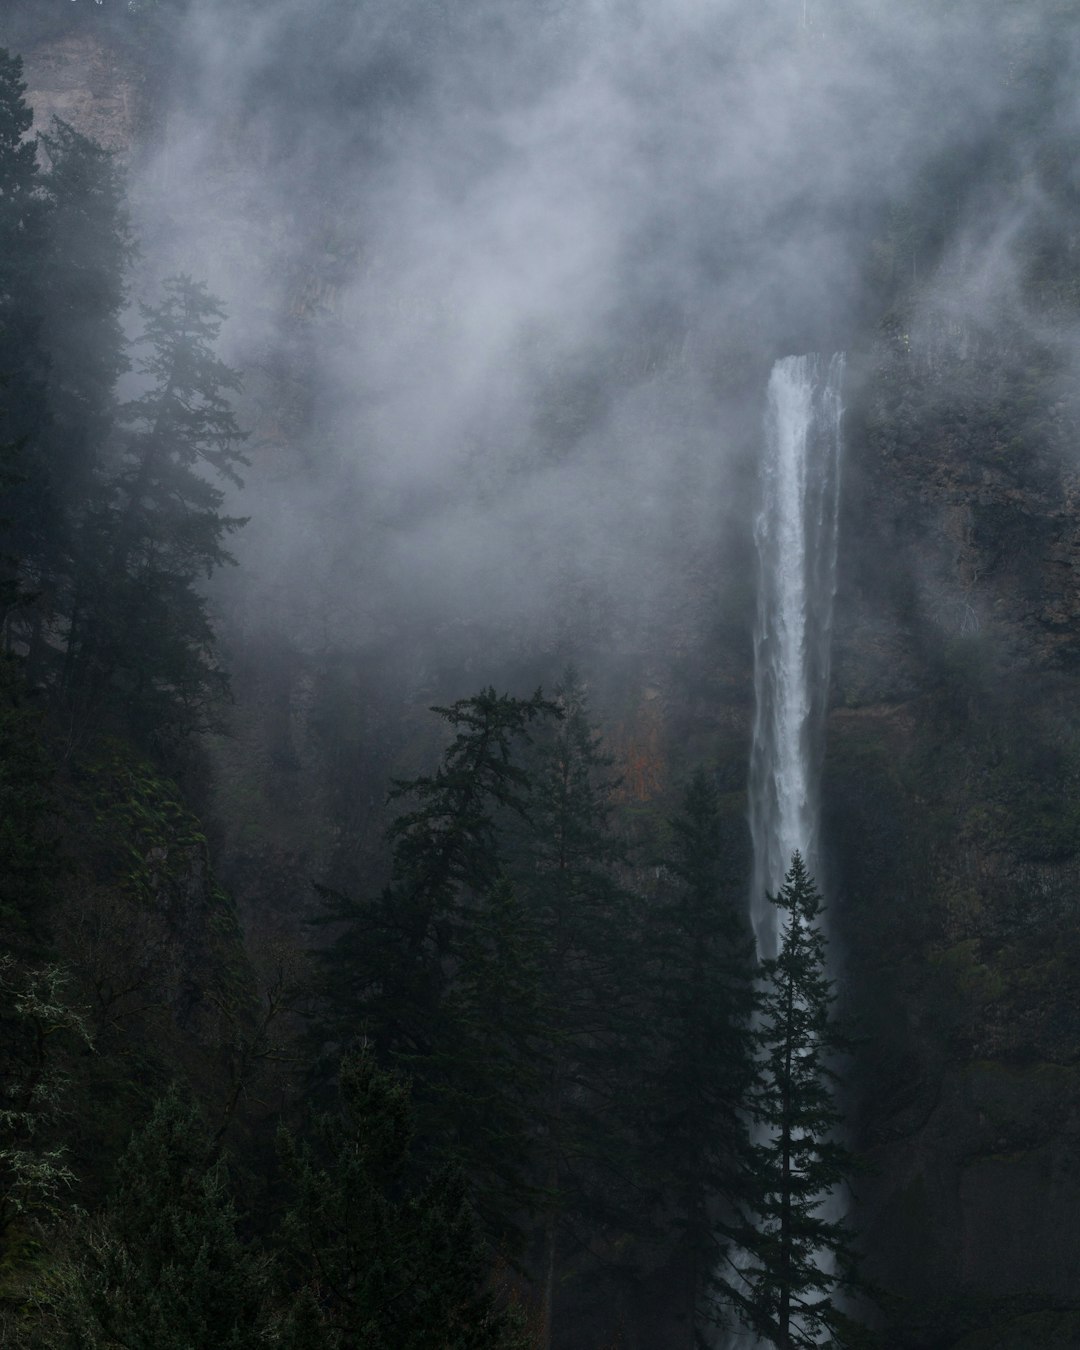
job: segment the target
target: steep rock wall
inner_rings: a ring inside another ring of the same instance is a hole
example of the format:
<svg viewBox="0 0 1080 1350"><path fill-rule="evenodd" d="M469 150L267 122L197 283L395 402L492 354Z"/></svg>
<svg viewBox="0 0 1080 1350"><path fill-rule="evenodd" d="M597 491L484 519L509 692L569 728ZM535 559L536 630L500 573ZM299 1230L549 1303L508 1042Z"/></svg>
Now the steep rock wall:
<svg viewBox="0 0 1080 1350"><path fill-rule="evenodd" d="M886 1308L897 1345L936 1347L1072 1344L1080 1263L1080 719L1077 715L1077 658L1080 653L1080 523L1076 517L1075 416L1052 358L1044 351L987 347L932 364L902 336L880 346L866 366L852 407L834 698L826 777L827 835L848 1007L867 1038L857 1062L858 1136L874 1169L856 1188L870 1271L897 1300Z"/></svg>
<svg viewBox="0 0 1080 1350"><path fill-rule="evenodd" d="M146 110L144 78L133 56L105 37L88 31L78 31L40 40L22 51L28 102L35 112L34 131L48 131L54 116L60 118L109 149L126 155L132 151Z"/></svg>

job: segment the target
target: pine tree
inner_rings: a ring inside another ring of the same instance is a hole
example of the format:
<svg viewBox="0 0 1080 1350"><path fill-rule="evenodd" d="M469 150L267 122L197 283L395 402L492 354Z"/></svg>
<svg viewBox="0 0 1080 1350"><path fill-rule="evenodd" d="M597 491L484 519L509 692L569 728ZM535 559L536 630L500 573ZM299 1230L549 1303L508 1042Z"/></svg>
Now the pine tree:
<svg viewBox="0 0 1080 1350"><path fill-rule="evenodd" d="M222 514L225 492L207 474L239 484L238 468L247 463L229 395L239 389L239 376L214 354L224 312L203 286L182 275L166 281L164 299L155 307L142 307L144 330L141 340L150 350L138 368L151 382L145 393L120 411L125 425L122 454L102 507L86 521L83 555L88 560L69 635L64 700L73 724L91 722L102 708L111 707L144 744L214 725L217 708L229 685L215 658L215 637L200 582L233 560L224 542L245 521Z"/></svg>
<svg viewBox="0 0 1080 1350"><path fill-rule="evenodd" d="M575 671L569 668L554 689L555 701L563 716L540 730L528 765L534 784L528 820L521 823L514 866L515 877L538 937L539 985L543 998L541 1066L545 1075L538 1103L537 1186L543 1197L539 1264L544 1344L550 1344L555 1318L554 1291L560 1258L579 1254L583 1229L594 1233L597 1223L625 1229L625 1180L630 1169L630 1083L639 1068L640 1039L634 1003L638 985L635 939L638 922L633 898L616 874L626 850L611 828L611 797L616 781L589 713L586 689Z"/></svg>
<svg viewBox="0 0 1080 1350"><path fill-rule="evenodd" d="M24 588L25 570L20 556L13 550L13 520L9 513L0 517L0 634L8 634L17 612L33 598ZM25 480L25 475L21 472L19 446L11 442L0 445L0 510L11 512L13 493ZM4 645L4 658L9 658L10 637ZM0 402L6 382L0 377Z"/></svg>
<svg viewBox="0 0 1080 1350"><path fill-rule="evenodd" d="M27 137L34 115L25 100L22 59L0 48L0 446L4 447L4 480L0 485L0 512L17 571L5 580L8 622L15 607L11 602L35 590L36 574L44 554L44 541L56 510L38 441L47 422L45 391L47 361L41 338L41 286L45 260L46 204L41 191L35 143Z"/></svg>
<svg viewBox="0 0 1080 1350"><path fill-rule="evenodd" d="M327 1015L324 1027L329 1039L345 1045L361 1032L372 1040L378 1053L426 1054L437 1022L436 1011L448 987L449 968L478 897L494 889L503 871L504 860L497 817L501 812L525 813L530 791L528 776L517 761L516 750L536 719L550 715L552 707L538 691L529 701L498 694L491 687L475 697L432 709L456 731L435 774L393 784L391 800L415 799L415 806L395 819L387 835L393 851L393 880L375 900L354 900L324 888L317 888L327 905L320 922L346 925L325 955Z"/></svg>
<svg viewBox="0 0 1080 1350"><path fill-rule="evenodd" d="M378 1068L369 1049L345 1060L339 1073L340 1109L317 1119L308 1142L299 1142L284 1131L279 1143L290 1194L282 1241L288 1270L290 1306L278 1342L289 1350L453 1350L524 1350L516 1317L501 1309L487 1285L486 1260L462 1177L443 1167L425 1182L418 1181L412 1151L413 1123L408 1091L401 1079Z"/></svg>
<svg viewBox="0 0 1080 1350"><path fill-rule="evenodd" d="M357 901L322 888L326 908L320 922L344 925L323 955L324 1017L318 1032L324 1045L344 1049L361 1037L369 1037L381 1062L404 1068L415 1078L417 1119L424 1143L454 1158L480 1187L478 1197L491 1232L505 1238L529 1194L520 1164L528 1118L524 1105L535 1070L529 1029L536 1017L529 924L504 876L503 816L524 816L530 803L530 777L516 760L533 724L555 712L539 691L526 701L489 690L436 711L456 732L436 773L393 785L392 798L414 802L392 825L393 881L377 898Z"/></svg>
<svg viewBox="0 0 1080 1350"><path fill-rule="evenodd" d="M30 681L52 683L73 603L72 592L88 566L77 541L80 519L96 493L115 404L115 381L128 364L120 314L125 301L124 276L133 251L121 173L112 156L59 119L38 140L47 168L39 168L34 142L25 138L33 116L22 100L21 62L0 52L0 442L11 447L11 465L1 489L14 559L13 593L22 603L7 606L8 643L27 655Z"/></svg>
<svg viewBox="0 0 1080 1350"><path fill-rule="evenodd" d="M127 301L126 276L135 252L127 207L125 177L113 154L60 119L54 119L51 132L38 137L48 165L40 180L47 209L47 263L42 280L42 340L49 354L48 393L50 417L46 450L59 498L69 515L81 511L103 468L116 410L116 382L130 365L121 316Z"/></svg>
<svg viewBox="0 0 1080 1350"><path fill-rule="evenodd" d="M37 430L42 420L42 386L44 363L39 341L40 311L38 291L42 263L45 204L41 196L35 144L27 136L33 121L33 112L26 103L22 59L0 47L0 376L4 381L0 443L19 442Z"/></svg>
<svg viewBox="0 0 1080 1350"><path fill-rule="evenodd" d="M61 883L61 851L54 788L55 766L48 747L44 709L26 685L22 663L9 656L0 656L0 948L22 955L44 946L47 908L56 897Z"/></svg>
<svg viewBox="0 0 1080 1350"><path fill-rule="evenodd" d="M783 912L781 950L776 958L763 962L764 989L760 1009L758 1082L750 1098L750 1111L760 1139L753 1150L757 1196L753 1204L753 1231L745 1235L747 1258L739 1277L727 1283L740 1314L759 1335L781 1350L821 1345L824 1335L836 1342L845 1320L834 1297L854 1284L853 1261L848 1230L842 1221L828 1216L830 1201L854 1169L854 1158L837 1138L843 1121L835 1101L836 1074L831 1061L849 1045L830 1014L836 994L826 971L826 939L820 924L822 900L797 851L779 894L770 898Z"/></svg>
<svg viewBox="0 0 1080 1350"><path fill-rule="evenodd" d="M478 896L457 945L454 974L441 1013L447 1034L440 1037L431 1055L410 1061L432 1103L424 1119L436 1148L455 1158L466 1171L478 1213L501 1249L518 1247L520 1214L535 1203L536 1192L529 1179L535 1122L544 1076L544 998L541 991L538 935L509 878L501 875L490 889Z"/></svg>
<svg viewBox="0 0 1080 1350"><path fill-rule="evenodd" d="M68 1165L57 1124L70 1112L68 1069L72 1053L91 1045L91 1036L81 1012L73 1005L68 992L70 974L57 964L37 964L0 952L0 1266L13 1266L21 1241L28 1236L27 1223L36 1216L54 1212L76 1179Z"/></svg>
<svg viewBox="0 0 1080 1350"><path fill-rule="evenodd" d="M50 1278L43 1291L43 1345L50 1350L252 1350L266 1345L266 1287L261 1264L239 1237L226 1171L196 1110L173 1093L160 1102L147 1126L136 1132L118 1166L116 1180L102 1217L86 1221L75 1238L73 1254Z"/></svg>
<svg viewBox="0 0 1080 1350"><path fill-rule="evenodd" d="M736 905L737 879L728 875L730 842L724 839L717 789L701 769L686 789L681 813L671 822L672 838L662 873L664 879L650 912L646 946L649 960L648 1021L652 1035L643 1109L648 1177L675 1211L672 1265L683 1278L682 1317L688 1348L702 1344L703 1325L715 1319L714 1277L739 1227L738 1217L749 1198L750 1150L743 1108L754 1078L754 1054L750 1025L755 1003L753 941Z"/></svg>
<svg viewBox="0 0 1080 1350"><path fill-rule="evenodd" d="M32 207L37 185L37 163L35 145L26 137L33 123L33 112L25 102L26 84L23 78L23 62L19 56L0 48L0 200L3 204L0 219L3 246L0 250L0 264L3 268L3 294L5 301L18 291L15 275L26 268L26 255L22 245L24 236L37 213Z"/></svg>
<svg viewBox="0 0 1080 1350"><path fill-rule="evenodd" d="M38 136L48 168L40 177L45 207L45 264L40 282L41 338L49 359L45 388L49 415L37 439L40 468L52 514L40 527L35 605L29 615L29 677L56 685L58 661L66 645L69 658L78 645L81 592L102 561L94 554L101 541L92 523L102 508L116 411L116 382L130 365L120 316L126 302L126 273L134 252L126 204L124 177L113 155L57 118L50 133Z"/></svg>

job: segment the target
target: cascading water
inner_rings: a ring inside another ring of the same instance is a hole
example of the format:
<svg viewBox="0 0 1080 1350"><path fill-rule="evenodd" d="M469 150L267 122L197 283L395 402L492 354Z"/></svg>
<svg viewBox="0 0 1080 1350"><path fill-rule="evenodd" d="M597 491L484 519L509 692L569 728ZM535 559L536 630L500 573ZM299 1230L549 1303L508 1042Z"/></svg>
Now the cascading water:
<svg viewBox="0 0 1080 1350"><path fill-rule="evenodd" d="M779 938L776 909L766 896L778 892L796 850L800 851L812 875L817 873L819 794L836 572L841 434L843 354L825 360L815 355L784 358L775 364L768 385L762 477L762 505L754 527L759 564L757 613L754 636L756 705L750 764L749 813L755 859L750 909L760 957L776 956ZM762 1344L749 1331L732 1330L723 1341L724 1350L754 1350Z"/></svg>
<svg viewBox="0 0 1080 1350"><path fill-rule="evenodd" d="M817 873L819 792L836 568L841 430L843 355L822 358L813 355L784 358L775 364L768 384L761 508L755 528L759 567L757 620L754 633L756 707L750 764L749 811L754 860L751 916L761 957L775 956L778 944L777 913L766 897L780 888L795 849L801 852L812 875Z"/></svg>

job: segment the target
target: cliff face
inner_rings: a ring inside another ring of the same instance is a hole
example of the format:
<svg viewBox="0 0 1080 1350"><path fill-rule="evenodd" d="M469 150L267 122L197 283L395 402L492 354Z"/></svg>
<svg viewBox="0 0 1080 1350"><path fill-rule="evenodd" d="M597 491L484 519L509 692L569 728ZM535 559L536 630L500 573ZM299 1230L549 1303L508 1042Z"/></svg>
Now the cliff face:
<svg viewBox="0 0 1080 1350"><path fill-rule="evenodd" d="M143 75L132 56L117 44L89 31L75 31L42 39L22 50L28 102L35 112L34 131L47 131L55 115L110 149L125 154L133 149L145 107Z"/></svg>
<svg viewBox="0 0 1080 1350"><path fill-rule="evenodd" d="M1074 414L1048 353L998 348L930 363L901 339L878 350L852 406L836 658L836 706L830 719L826 827L848 1005L867 1037L858 1065L859 1133L875 1171L857 1187L870 1271L901 1300L889 1313L902 1346L981 1347L1073 1343L1080 1248L1080 1052L1078 890L1080 879L1080 737L1075 684L1080 635Z"/></svg>

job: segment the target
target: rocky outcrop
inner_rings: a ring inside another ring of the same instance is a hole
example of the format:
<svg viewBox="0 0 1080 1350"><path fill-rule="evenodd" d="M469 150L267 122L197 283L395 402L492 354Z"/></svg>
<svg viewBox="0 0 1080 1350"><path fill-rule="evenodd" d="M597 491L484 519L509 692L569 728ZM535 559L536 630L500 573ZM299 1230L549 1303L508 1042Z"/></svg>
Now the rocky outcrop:
<svg viewBox="0 0 1080 1350"><path fill-rule="evenodd" d="M125 155L132 152L144 113L143 76L129 53L102 37L87 31L76 31L40 41L22 52L28 92L26 97L35 114L34 131L48 131L54 117L59 117L107 148Z"/></svg>

